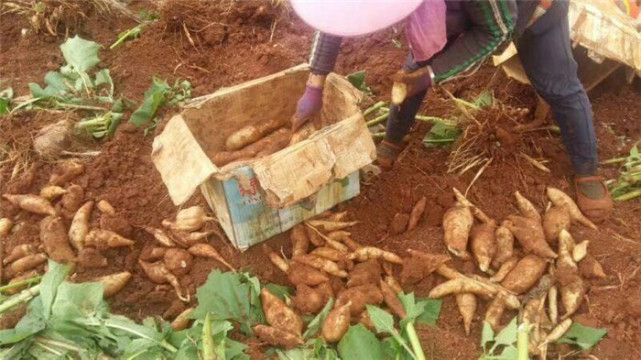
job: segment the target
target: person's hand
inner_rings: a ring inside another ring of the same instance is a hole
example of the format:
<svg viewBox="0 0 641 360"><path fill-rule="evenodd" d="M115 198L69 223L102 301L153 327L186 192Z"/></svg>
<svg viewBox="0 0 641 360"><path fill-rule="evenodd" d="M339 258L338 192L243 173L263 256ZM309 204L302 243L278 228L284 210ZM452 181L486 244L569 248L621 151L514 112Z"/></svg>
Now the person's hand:
<svg viewBox="0 0 641 360"><path fill-rule="evenodd" d="M431 87L432 83L432 72L431 67L428 66L414 71L402 70L399 71L392 76L393 83L400 83L405 85L406 91L405 97L410 97Z"/></svg>
<svg viewBox="0 0 641 360"><path fill-rule="evenodd" d="M292 131L296 131L310 119L315 114L320 111L322 105L323 91L323 87L313 85L308 83L305 91L301 98L298 100L296 111L291 121L292 123Z"/></svg>

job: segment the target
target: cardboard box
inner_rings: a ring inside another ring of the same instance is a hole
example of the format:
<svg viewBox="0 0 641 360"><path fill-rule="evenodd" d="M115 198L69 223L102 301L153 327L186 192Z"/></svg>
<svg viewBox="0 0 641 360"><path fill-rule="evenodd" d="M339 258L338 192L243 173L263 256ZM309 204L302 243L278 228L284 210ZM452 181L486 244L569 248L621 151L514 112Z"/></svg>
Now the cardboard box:
<svg viewBox="0 0 641 360"><path fill-rule="evenodd" d="M224 141L230 134L244 126L277 117L290 119L295 110L297 100L303 93L308 72L308 65L300 65L285 71L229 88L222 89L213 94L192 100L181 114L173 117L153 143L152 160L160 173L174 204L183 205L199 187L233 245L242 250L287 230L302 221L357 195L360 191L358 170L375 159L375 147L358 105L362 94L344 78L333 73L328 76L320 122L328 125L305 140L266 157L236 162L218 168L207 155L222 150Z"/></svg>

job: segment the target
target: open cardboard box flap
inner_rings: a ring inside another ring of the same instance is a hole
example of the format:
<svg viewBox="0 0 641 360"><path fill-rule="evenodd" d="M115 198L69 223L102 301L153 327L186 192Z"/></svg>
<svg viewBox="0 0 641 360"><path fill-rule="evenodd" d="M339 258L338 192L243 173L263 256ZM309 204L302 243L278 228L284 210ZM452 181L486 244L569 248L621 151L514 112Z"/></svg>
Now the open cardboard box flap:
<svg viewBox="0 0 641 360"><path fill-rule="evenodd" d="M153 141L152 159L164 182L175 205L180 205L187 201L198 187L212 176L223 180L232 176L232 170L247 166L252 168L270 206L283 208L312 195L331 180L344 178L351 173L372 162L375 157L375 147L358 106L361 95L346 79L333 73L328 76L321 118L330 119L332 124L316 132L308 139L263 158L230 164L222 168L217 167L206 154L207 140L213 137L206 127L218 121L233 121L241 127L258 116L251 113L240 116L224 112L233 112L236 104L239 109L248 108L245 100L235 98L247 96L252 98L252 108L246 111L279 111L269 116L291 116L298 98L302 92L307 74L307 66L298 66L291 69L214 93L192 102L194 111L187 110L171 119L162 132ZM270 94L274 99L257 99L255 93ZM276 110L269 104L281 102ZM287 99L289 103L284 104L282 99Z"/></svg>

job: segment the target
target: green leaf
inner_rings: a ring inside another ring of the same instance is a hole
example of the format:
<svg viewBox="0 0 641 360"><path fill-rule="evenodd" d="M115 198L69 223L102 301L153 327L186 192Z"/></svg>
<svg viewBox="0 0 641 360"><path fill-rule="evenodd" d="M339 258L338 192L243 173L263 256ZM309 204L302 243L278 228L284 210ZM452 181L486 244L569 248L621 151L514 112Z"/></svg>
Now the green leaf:
<svg viewBox="0 0 641 360"><path fill-rule="evenodd" d="M272 294L278 297L282 300L285 300L285 298L291 296L292 292L291 288L285 286L272 283L269 283L264 286L272 293Z"/></svg>
<svg viewBox="0 0 641 360"><path fill-rule="evenodd" d="M557 343L564 343L577 345L584 350L591 348L601 340L607 333L607 329L594 328L582 325L580 323L574 322L564 336L557 341Z"/></svg>
<svg viewBox="0 0 641 360"><path fill-rule="evenodd" d="M474 99L473 104L481 108L488 107L492 106L493 102L493 98L491 92L489 91L485 91L479 95Z"/></svg>
<svg viewBox="0 0 641 360"><path fill-rule="evenodd" d="M400 292L398 296L406 312L406 317L400 321L400 327L404 329L408 322L417 322L431 325L435 325L438 320L440 311L442 304L442 300L438 299L421 299L417 301L415 299L414 293L405 294Z"/></svg>
<svg viewBox="0 0 641 360"><path fill-rule="evenodd" d="M326 305L324 307L309 323L303 335L303 339L305 339L316 336L322 325L325 319L331 310L334 304L334 298L330 298Z"/></svg>
<svg viewBox="0 0 641 360"><path fill-rule="evenodd" d="M379 334L388 334L392 336L399 344L403 346L407 352L411 354L412 352L407 342L399 333L394 327L394 320L392 315L378 307L370 305L366 306L370 318L376 329Z"/></svg>
<svg viewBox="0 0 641 360"><path fill-rule="evenodd" d="M509 346L506 346L498 357L494 357L495 359L500 360L513 360L518 359L518 350L516 346L512 345L507 345Z"/></svg>
<svg viewBox="0 0 641 360"><path fill-rule="evenodd" d="M32 97L37 98L47 99L56 98L64 98L69 94L70 88L68 84L68 80L59 72L48 72L45 76L44 82L47 86L43 89L38 84L34 83L30 83L28 84Z"/></svg>
<svg viewBox="0 0 641 360"><path fill-rule="evenodd" d="M65 41L60 47L67 64L71 65L75 71L82 73L87 71L99 63L98 52L101 47L100 45L92 41L85 40L76 35L76 36Z"/></svg>
<svg viewBox="0 0 641 360"><path fill-rule="evenodd" d="M109 102L113 102L114 86L113 80L111 78L109 69L104 69L97 72L96 71L94 84L97 88L102 85L109 85L106 95L102 96L98 96L98 100Z"/></svg>
<svg viewBox="0 0 641 360"><path fill-rule="evenodd" d="M361 88L364 84L365 83L366 71L362 70L360 70L352 73L346 76L348 81L355 87L360 90Z"/></svg>
<svg viewBox="0 0 641 360"><path fill-rule="evenodd" d="M495 338L495 346L500 345L508 345L516 343L518 330L517 318L516 317L504 328L503 328Z"/></svg>
<svg viewBox="0 0 641 360"><path fill-rule="evenodd" d="M444 123L435 123L432 127L423 140L424 146L429 147L440 146L447 145L453 143L457 139L461 132L459 129L454 126L448 125Z"/></svg>
<svg viewBox="0 0 641 360"><path fill-rule="evenodd" d="M231 272L222 273L216 269L210 273L205 284L197 289L197 296L199 300L199 304L190 317L197 319L203 319L209 311L211 314L211 318L215 320L229 320L241 324L241 330L246 334L251 334L251 327L262 319L262 311L258 295L255 291L255 287L251 282L247 281L248 277L241 274L235 274Z"/></svg>
<svg viewBox="0 0 641 360"><path fill-rule="evenodd" d="M483 324L481 342L481 347L485 350L487 350L487 347L488 343L494 342L494 332L491 326L488 322L484 321Z"/></svg>
<svg viewBox="0 0 641 360"><path fill-rule="evenodd" d="M341 358L346 360L357 359L380 360L384 360L384 354L381 344L374 334L362 325L358 324L350 327L348 331L340 341L337 348Z"/></svg>
<svg viewBox="0 0 641 360"><path fill-rule="evenodd" d="M31 336L36 334L45 329L46 324L43 315L43 308L40 295L33 300L29 304L27 312L13 329L0 330L0 345L5 345L17 343L26 339Z"/></svg>
<svg viewBox="0 0 641 360"><path fill-rule="evenodd" d="M107 307L103 299L104 283L81 283L79 284L64 282L59 286L55 299L51 308L52 318L57 320L64 321L94 316L98 313L106 311Z"/></svg>
<svg viewBox="0 0 641 360"><path fill-rule="evenodd" d="M171 92L171 87L166 83L168 82L155 77L153 79L152 85L144 94L144 99L142 103L131 116L129 121L133 123L136 126L141 126L148 122L153 118L160 106L164 103L166 95Z"/></svg>
<svg viewBox="0 0 641 360"><path fill-rule="evenodd" d="M48 260L48 270L43 277L41 283L40 298L42 299L43 311L43 315L44 319L49 319L51 315L52 309L59 288L68 275L71 269L71 265L66 265L60 264L52 260Z"/></svg>
<svg viewBox="0 0 641 360"><path fill-rule="evenodd" d="M0 116L9 112L9 106L14 94L13 89L10 87L5 89L0 92Z"/></svg>
<svg viewBox="0 0 641 360"><path fill-rule="evenodd" d="M397 331L394 328L394 321L393 316L389 313L376 306L368 305L367 310L371 320L375 327L378 333L386 333L390 334Z"/></svg>
<svg viewBox="0 0 641 360"><path fill-rule="evenodd" d="M440 311L442 306L442 299L423 299L418 302L418 307L423 309L423 313L416 318L416 323L423 323L432 325L436 325L439 318Z"/></svg>
<svg viewBox="0 0 641 360"><path fill-rule="evenodd" d="M368 87L365 81L366 75L366 71L362 70L361 71L357 71L346 76L347 80L356 88L366 93L366 94L370 94L372 93L370 87Z"/></svg>

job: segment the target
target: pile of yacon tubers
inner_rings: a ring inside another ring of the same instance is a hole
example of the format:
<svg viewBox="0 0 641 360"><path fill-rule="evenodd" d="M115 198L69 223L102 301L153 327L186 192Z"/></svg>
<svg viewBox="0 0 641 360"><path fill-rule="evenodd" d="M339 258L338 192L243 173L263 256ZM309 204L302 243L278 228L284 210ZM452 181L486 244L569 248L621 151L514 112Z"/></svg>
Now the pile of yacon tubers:
<svg viewBox="0 0 641 360"><path fill-rule="evenodd" d="M515 196L520 215L512 215L499 224L470 202L457 189L453 190L458 201L444 214L443 221L445 246L454 256L466 260L473 258L482 272L487 273L489 277L462 274L444 264L431 264L426 273L434 271L448 280L433 288L428 296L438 299L449 294L455 295L466 333L469 334L479 297L490 302L484 320L496 330L500 327L500 321L505 309L520 310L521 321L533 324L529 347L530 353L545 358L548 344L562 337L572 323L570 316L578 310L588 289L587 279L602 279L606 276L599 262L587 252L589 241L584 241L577 244L569 232L571 223L577 223L596 230L595 225L583 215L572 199L559 189L548 187L546 193L551 203L544 215L539 214L534 205L517 191ZM565 312L559 315L558 304L559 296ZM521 250L515 247L515 239Z"/></svg>
<svg viewBox="0 0 641 360"><path fill-rule="evenodd" d="M84 164L75 160L60 162L50 178L49 184L42 188L39 194L4 194L3 198L22 210L45 216L40 223L40 245L23 244L15 245L2 260L4 267L2 279L14 283L34 277L44 266L48 258L60 263L74 263L86 268L107 267L109 262L102 252L112 248L132 247L137 243L130 238L131 227L106 200L100 200L96 205L94 200L85 201L84 188L75 184L61 187L84 172ZM194 256L215 259L230 269L234 270L211 245L204 242L213 231L198 232L206 222L214 219L207 216L201 207L195 206L178 211L174 221L164 220L163 225L167 230L143 226L163 247L146 247L140 256L139 264L148 277L155 283L172 285L181 300L188 301L188 296L184 295L177 277L188 272ZM121 291L133 274L125 271L95 279L105 283L105 298ZM0 221L0 239L5 237L12 231L13 221L3 217ZM98 228L89 228L94 204L101 214ZM19 291L19 287L12 290Z"/></svg>
<svg viewBox="0 0 641 360"><path fill-rule="evenodd" d="M213 152L209 154L216 165L221 167L235 161L246 160L265 157L304 140L311 136L317 130L313 121L309 121L294 133L288 128L289 124L289 119L285 118L280 118L246 126L232 133L225 141L225 150Z"/></svg>
<svg viewBox="0 0 641 360"><path fill-rule="evenodd" d="M300 314L311 315L319 313L331 298L337 299L321 327L321 336L330 343L338 342L347 331L352 322L360 322L370 329L374 329L365 305L385 304L389 311L401 318L405 317L405 312L397 294L403 290L394 276L392 266L403 264L403 259L394 253L375 247L363 246L351 239L351 233L345 230L357 223L353 221L345 221L346 212L334 213L326 212L314 218L294 227L291 233L292 251L290 259L286 259L266 245L262 245L265 252L275 266L287 274L288 280L297 290L288 305L264 289L261 295L263 307L268 325L259 325L254 328L255 332L260 339L273 345L291 347L303 344L301 333L303 325Z"/></svg>
<svg viewBox="0 0 641 360"><path fill-rule="evenodd" d="M211 245L206 242L206 238L216 231L200 231L206 222L215 220L214 218L206 216L205 212L201 206L194 206L177 211L174 221L166 219L161 222L164 229L146 226L142 227L147 233L151 234L158 243L158 246L146 247L142 251L138 262L150 280L158 284L171 284L179 298L185 302L189 302L189 295L184 293L181 289L178 277L185 275L190 271L194 257L214 259L230 270L236 272L235 268L225 260L219 252Z"/></svg>

